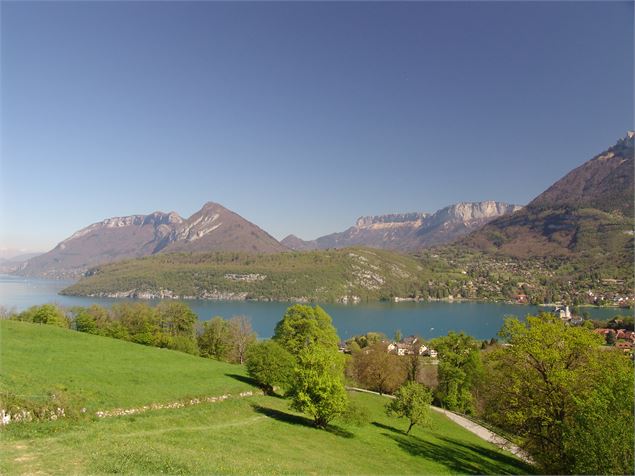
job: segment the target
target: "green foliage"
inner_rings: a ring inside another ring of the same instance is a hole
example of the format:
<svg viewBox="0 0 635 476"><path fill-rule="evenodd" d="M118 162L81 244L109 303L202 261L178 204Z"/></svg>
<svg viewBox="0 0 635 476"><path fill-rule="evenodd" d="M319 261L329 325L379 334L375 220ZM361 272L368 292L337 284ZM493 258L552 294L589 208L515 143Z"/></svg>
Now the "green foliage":
<svg viewBox="0 0 635 476"><path fill-rule="evenodd" d="M206 357L213 358L217 360L228 361L232 349L231 338L231 331L229 323L221 317L217 316L203 324L203 330L201 334L198 338L198 345L201 356Z"/></svg>
<svg viewBox="0 0 635 476"><path fill-rule="evenodd" d="M203 324L202 332L198 337L198 346L202 356L233 363L244 363L245 356L250 346L256 342L256 334L252 329L251 324L247 318L243 316L235 316L228 320L217 316Z"/></svg>
<svg viewBox="0 0 635 476"><path fill-rule="evenodd" d="M198 319L197 315L184 303L173 301L162 301L155 309L159 326L164 334L175 336L182 336L191 339L195 337L195 325Z"/></svg>
<svg viewBox="0 0 635 476"><path fill-rule="evenodd" d="M248 372L268 394L272 394L276 386L285 390L289 388L292 381L295 362L294 357L279 344L271 339L253 344L247 351L245 365Z"/></svg>
<svg viewBox="0 0 635 476"><path fill-rule="evenodd" d="M38 306L33 306L22 312L16 316L17 320L39 324L54 325L60 327L68 328L70 325L69 321L65 315L64 311L58 306L54 304L45 304Z"/></svg>
<svg viewBox="0 0 635 476"><path fill-rule="evenodd" d="M461 273L446 265L436 265L431 268L415 259L392 251L358 248L267 254L256 254L227 252L205 253L180 253L160 254L144 258L118 262L100 266L89 275L62 292L71 295L103 295L128 291L158 293L162 290L169 290L181 297L205 297L211 294L219 298L236 298L292 301L301 298L314 302L335 302L345 297L357 296L363 301L389 300L394 296L414 297L427 292L427 282L432 279L443 281L466 280Z"/></svg>
<svg viewBox="0 0 635 476"><path fill-rule="evenodd" d="M385 334L377 332L368 332L362 335L357 335L347 340L346 343L350 347L354 342L358 348L364 348L383 341L388 340Z"/></svg>
<svg viewBox="0 0 635 476"><path fill-rule="evenodd" d="M475 411L473 393L482 375L482 366L478 342L474 338L463 333L450 332L447 336L431 340L431 346L437 350L439 358L438 373L439 384L436 390L436 397L442 406L451 410L463 413L471 413Z"/></svg>
<svg viewBox="0 0 635 476"><path fill-rule="evenodd" d="M343 381L343 359L339 353L319 345L314 345L304 348L298 353L293 382L290 392L292 400L291 408L312 415L315 426L319 428L325 428L329 422L346 410L348 404L348 400Z"/></svg>
<svg viewBox="0 0 635 476"><path fill-rule="evenodd" d="M287 309L281 321L277 323L273 339L278 342L293 355L299 355L302 350L310 346L320 346L331 349L337 350L338 338L335 328L333 327L331 318L323 309L318 306L313 307L299 304L291 306Z"/></svg>
<svg viewBox="0 0 635 476"><path fill-rule="evenodd" d="M490 353L487 361L485 405L485 417L497 425L523 438L525 447L547 474L574 473L582 474L631 473L634 461L633 448L633 364L618 352L600 349L602 338L582 327L568 326L548 313L536 317L528 316L526 322L508 318L499 334L510 344Z"/></svg>
<svg viewBox="0 0 635 476"><path fill-rule="evenodd" d="M428 388L418 383L409 381L399 388L395 393L395 399L389 402L386 406L386 410L388 414L409 419L409 426L406 432L407 435L415 424L425 426L429 424L430 418L430 405L432 401L432 393Z"/></svg>

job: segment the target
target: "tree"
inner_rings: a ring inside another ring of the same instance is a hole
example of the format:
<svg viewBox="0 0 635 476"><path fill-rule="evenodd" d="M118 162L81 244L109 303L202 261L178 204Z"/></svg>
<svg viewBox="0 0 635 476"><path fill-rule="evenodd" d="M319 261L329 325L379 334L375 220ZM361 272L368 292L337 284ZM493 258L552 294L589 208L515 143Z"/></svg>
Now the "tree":
<svg viewBox="0 0 635 476"><path fill-rule="evenodd" d="M431 392L427 387L415 382L409 381L399 388L395 393L395 399L389 402L386 406L387 414L409 419L409 426L406 432L407 435L415 424L424 425L428 425L430 417L430 405L432 401L432 396Z"/></svg>
<svg viewBox="0 0 635 476"><path fill-rule="evenodd" d="M46 304L39 306L33 306L19 314L17 318L20 320L35 323L51 325L67 328L69 327L69 321L66 317L63 310L58 306L54 304Z"/></svg>
<svg viewBox="0 0 635 476"><path fill-rule="evenodd" d="M633 370L631 362L617 351L600 349L603 338L582 327L568 326L550 314L544 313L538 316L528 316L524 323L514 319L506 319L500 334L509 344L490 353L486 362L485 383L485 418L497 425L521 437L525 448L540 465L545 474L573 473L577 474L632 473L634 459L633 450Z"/></svg>
<svg viewBox="0 0 635 476"><path fill-rule="evenodd" d="M81 307L76 310L75 317L75 326L77 331L101 335L108 335L108 328L112 320L108 310L101 306L94 304L89 307Z"/></svg>
<svg viewBox="0 0 635 476"><path fill-rule="evenodd" d="M316 344L337 350L338 339L336 331L332 324L331 317L322 309L318 306L313 307L305 305L293 305L287 309L281 321L277 323L273 339L275 340L292 354L297 356L305 348Z"/></svg>
<svg viewBox="0 0 635 476"><path fill-rule="evenodd" d="M394 392L406 379L406 370L400 357L394 354L388 352L386 343L378 342L353 354L352 360L353 372L358 383L367 388L377 391L381 394Z"/></svg>
<svg viewBox="0 0 635 476"><path fill-rule="evenodd" d="M298 411L310 414L313 418L315 426L319 428L325 428L330 421L345 411L348 405L348 398L343 381L343 360L341 354L319 345L314 345L301 349L297 357L297 362L294 372L294 381L290 392L292 399L291 407Z"/></svg>
<svg viewBox="0 0 635 476"><path fill-rule="evenodd" d="M134 302L115 303L111 309L114 320L118 321L127 331L130 341L146 345L153 346L157 344L159 340L160 329L158 323L155 310L146 303Z"/></svg>
<svg viewBox="0 0 635 476"><path fill-rule="evenodd" d="M197 315L192 311L190 307L183 303L176 301L163 301L155 308L159 325L163 333L172 336L181 336L189 338L193 340L195 337L195 325L198 319Z"/></svg>
<svg viewBox="0 0 635 476"><path fill-rule="evenodd" d="M275 386L279 386L284 390L288 389L292 381L295 360L293 356L275 341L271 340L267 340L253 344L247 349L245 362L247 370L250 376L255 379L267 394L273 394Z"/></svg>
<svg viewBox="0 0 635 476"><path fill-rule="evenodd" d="M243 316L234 316L229 321L229 329L231 336L232 345L231 358L232 362L243 364L248 348L256 342L256 334L252 328L251 323L247 317Z"/></svg>
<svg viewBox="0 0 635 476"><path fill-rule="evenodd" d="M474 338L463 333L450 332L447 336L435 339L430 343L438 352L439 357L438 374L439 384L436 391L436 397L443 406L451 410L471 414L474 410L474 403L473 392L482 374L482 367L478 342Z"/></svg>
<svg viewBox="0 0 635 476"><path fill-rule="evenodd" d="M198 344L201 356L212 358L219 360L227 360L232 349L231 334L230 328L228 322L222 318L217 316L208 321L203 324L203 332L198 338Z"/></svg>

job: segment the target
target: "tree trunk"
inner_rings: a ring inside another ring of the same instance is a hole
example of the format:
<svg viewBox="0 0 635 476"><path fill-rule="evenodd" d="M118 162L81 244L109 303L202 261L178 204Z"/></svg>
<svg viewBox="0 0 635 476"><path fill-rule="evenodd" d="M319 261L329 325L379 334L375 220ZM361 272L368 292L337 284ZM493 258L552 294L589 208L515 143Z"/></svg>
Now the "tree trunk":
<svg viewBox="0 0 635 476"><path fill-rule="evenodd" d="M411 429L414 425L414 424L412 421L409 425L407 432L406 430L406 435L408 435Z"/></svg>

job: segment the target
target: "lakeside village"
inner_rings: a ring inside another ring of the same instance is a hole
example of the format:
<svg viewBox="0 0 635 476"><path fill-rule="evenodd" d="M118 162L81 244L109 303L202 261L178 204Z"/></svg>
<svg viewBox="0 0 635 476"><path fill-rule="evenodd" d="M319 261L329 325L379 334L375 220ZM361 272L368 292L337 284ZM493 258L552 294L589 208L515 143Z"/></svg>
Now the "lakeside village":
<svg viewBox="0 0 635 476"><path fill-rule="evenodd" d="M604 337L606 346L618 348L633 358L635 354L635 331L633 327L633 318L621 319L617 317L605 323L607 327L597 327L599 322L574 314L568 305L556 305L552 313L570 326L585 326L593 329L593 333ZM362 336L355 336L345 341L339 341L339 352L347 354L351 354L354 350L379 341L385 346L386 352L400 356L417 355L430 358L433 365L438 363L437 357L438 352L424 343L423 340L413 335L401 338L397 335L394 340L389 340L383 334L370 332Z"/></svg>

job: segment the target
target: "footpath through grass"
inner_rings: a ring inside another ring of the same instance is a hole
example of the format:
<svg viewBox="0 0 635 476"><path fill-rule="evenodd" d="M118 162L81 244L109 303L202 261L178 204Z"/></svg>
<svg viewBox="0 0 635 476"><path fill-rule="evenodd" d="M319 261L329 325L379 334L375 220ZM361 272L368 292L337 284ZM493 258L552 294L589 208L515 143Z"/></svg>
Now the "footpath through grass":
<svg viewBox="0 0 635 476"><path fill-rule="evenodd" d="M62 422L40 423L30 427L21 424L5 430L0 447L3 456L0 471L4 474L46 473L53 474L121 473L132 474L378 474L524 474L532 470L515 458L454 424L442 415L432 414L432 428L413 428L410 435L405 435L406 421L388 417L383 412L385 398L355 393L351 395L354 400L368 409L371 418L368 423L358 427L337 421L328 431L314 429L308 419L289 410L286 400L270 397L230 400L220 403L175 410L164 410L133 417L122 417L69 426Z"/></svg>
<svg viewBox="0 0 635 476"><path fill-rule="evenodd" d="M90 410L76 419L64 418L54 421L11 424L0 430L0 474L254 474L524 474L532 471L525 464L453 423L443 415L432 414L432 428L414 427L410 435L405 435L406 421L386 416L384 409L386 399L374 395L351 393L351 399L368 410L368 422L360 426L338 420L326 430L316 430L309 419L290 410L286 399L263 396L240 398L176 409L149 411L138 415L97 419L93 411L119 407L130 407L177 400L194 395L217 395L252 390L241 367L179 353L42 325L1 321L1 390L26 395L46 394L52 389L63 389L71 402L80 401Z"/></svg>

